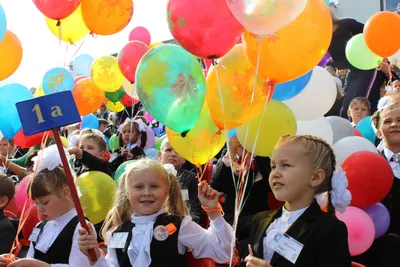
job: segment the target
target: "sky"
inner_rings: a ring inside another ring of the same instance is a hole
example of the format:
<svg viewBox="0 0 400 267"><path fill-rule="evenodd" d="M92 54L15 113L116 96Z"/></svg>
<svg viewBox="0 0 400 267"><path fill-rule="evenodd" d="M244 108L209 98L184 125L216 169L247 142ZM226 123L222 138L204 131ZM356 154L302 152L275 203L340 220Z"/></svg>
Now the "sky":
<svg viewBox="0 0 400 267"><path fill-rule="evenodd" d="M2 0L1 3L6 13L7 21L7 29L15 33L21 41L23 49L23 56L21 64L15 73L9 78L4 81L0 81L0 86L5 83L16 82L24 85L28 87L36 87L41 84L41 81L46 71L53 68L63 66L65 61L69 62L77 51L81 42L67 48L67 44L62 42L61 48L58 39L50 31L47 27L44 16L35 6L32 0ZM82 46L79 50L77 54L89 54L96 58L101 56L119 52L128 41L128 37L131 30L137 26L143 26L148 29L152 37L152 42L162 41L172 39L171 35L168 28L166 16L166 6L167 0L134 0L134 10L133 17L129 25L122 31L116 34L108 36L99 36L95 38L87 36ZM0 64L6 64L6 62L1 62L0 58Z"/></svg>

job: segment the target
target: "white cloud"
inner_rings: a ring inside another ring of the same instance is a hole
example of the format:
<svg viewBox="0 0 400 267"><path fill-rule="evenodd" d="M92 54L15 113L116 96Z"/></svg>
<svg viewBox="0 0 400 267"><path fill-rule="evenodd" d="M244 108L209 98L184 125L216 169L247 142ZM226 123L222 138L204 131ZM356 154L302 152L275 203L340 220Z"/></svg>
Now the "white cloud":
<svg viewBox="0 0 400 267"><path fill-rule="evenodd" d="M46 71L54 67L63 66L65 62L69 62L78 49L80 42L76 44L78 46L70 46L66 50L66 43L62 43L61 48L58 40L50 31L46 25L44 17L36 8L31 0L2 0L1 3L6 12L8 29L14 32L19 38L22 44L24 53L21 65L18 69L8 80L14 82L18 82L28 87L37 87L41 82L42 78ZM110 36L99 36L95 38L87 36L83 45L76 55L87 53L95 57L118 52L128 41L128 37L131 30L136 26L144 26L150 31L152 38L152 42L166 40L172 38L167 26L166 11L166 6L167 0L134 0L134 11L133 18L129 25L121 32ZM5 62L0 62L0 64L8 64Z"/></svg>

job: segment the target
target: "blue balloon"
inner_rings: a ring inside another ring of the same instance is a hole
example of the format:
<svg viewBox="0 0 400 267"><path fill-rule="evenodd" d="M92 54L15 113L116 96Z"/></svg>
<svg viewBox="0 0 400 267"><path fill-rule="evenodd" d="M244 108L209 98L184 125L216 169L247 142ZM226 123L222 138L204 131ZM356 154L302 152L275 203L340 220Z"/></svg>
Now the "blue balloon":
<svg viewBox="0 0 400 267"><path fill-rule="evenodd" d="M73 68L76 74L77 75L90 76L90 67L94 59L93 57L87 54L82 54L75 58L75 59L73 62Z"/></svg>
<svg viewBox="0 0 400 267"><path fill-rule="evenodd" d="M75 84L72 74L66 69L65 68L57 67L47 71L43 78L42 83L43 91L44 91L46 95L58 92L67 91L72 90Z"/></svg>
<svg viewBox="0 0 400 267"><path fill-rule="evenodd" d="M364 118L356 125L356 129L362 134L362 136L370 141L375 144L376 138L376 134L372 126L372 118L373 117L369 116Z"/></svg>
<svg viewBox="0 0 400 267"><path fill-rule="evenodd" d="M6 17L5 12L1 4L0 5L0 42L2 41L6 32L7 26Z"/></svg>
<svg viewBox="0 0 400 267"><path fill-rule="evenodd" d="M285 101L294 97L300 93L307 85L308 84L312 74L312 70L310 72L294 80L285 83L279 84L277 84L273 95L272 99L280 101Z"/></svg>
<svg viewBox="0 0 400 267"><path fill-rule="evenodd" d="M82 127L80 128L84 129L86 128L93 129L98 129L99 125L99 121L97 117L95 115L91 114L87 115L82 118Z"/></svg>
<svg viewBox="0 0 400 267"><path fill-rule="evenodd" d="M18 112L17 113L16 103L33 98L33 97L29 89L24 86L20 84L12 83L0 87L0 105L1 109L0 116L0 130L3 134L6 139L12 139L22 127Z"/></svg>
<svg viewBox="0 0 400 267"><path fill-rule="evenodd" d="M228 135L228 137L231 137L235 135L236 133L236 128L229 130Z"/></svg>

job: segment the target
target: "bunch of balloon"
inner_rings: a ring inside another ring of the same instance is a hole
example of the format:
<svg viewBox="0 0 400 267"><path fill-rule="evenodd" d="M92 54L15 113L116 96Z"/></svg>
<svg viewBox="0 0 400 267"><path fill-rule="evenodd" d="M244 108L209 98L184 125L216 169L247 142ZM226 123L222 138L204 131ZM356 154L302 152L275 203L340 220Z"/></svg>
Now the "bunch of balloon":
<svg viewBox="0 0 400 267"><path fill-rule="evenodd" d="M64 91L68 91L72 90L75 84L75 82L72 75L67 69L59 67L47 71L42 80L42 84L43 90L44 91L46 95Z"/></svg>
<svg viewBox="0 0 400 267"><path fill-rule="evenodd" d="M84 23L82 17L80 5L73 13L66 18L61 20L54 20L46 17L46 23L52 34L61 40L72 44L84 38L89 32L89 30Z"/></svg>
<svg viewBox="0 0 400 267"><path fill-rule="evenodd" d="M68 0L70 1L60 0L45 1L41 0L33 0L33 2L40 12L46 16L47 17L54 20L61 20L66 18L72 14L79 6L81 4L82 0Z"/></svg>
<svg viewBox="0 0 400 267"><path fill-rule="evenodd" d="M75 75L82 76L90 76L90 67L94 59L91 55L85 54L81 54L74 59L73 63L73 67L75 74Z"/></svg>
<svg viewBox="0 0 400 267"><path fill-rule="evenodd" d="M104 92L97 87L90 78L84 78L77 82L72 91L72 93L80 115L83 116L91 114L97 111L105 100Z"/></svg>
<svg viewBox="0 0 400 267"><path fill-rule="evenodd" d="M184 134L191 130L196 124L201 112L205 98L205 79L200 65L197 59L181 47L176 45L169 44L167 45L161 45L152 49L144 55L137 68L136 75L136 80L137 92L141 102L146 110L159 122L176 132Z"/></svg>
<svg viewBox="0 0 400 267"><path fill-rule="evenodd" d="M319 63L326 53L331 41L332 33L332 23L329 10L321 0L316 0L302 1L292 0L289 6L287 2L284 12L277 7L285 8L285 1L257 1L276 6L276 12L264 12L268 14L286 14L288 6L289 7L296 7L297 11L293 14L300 14L297 18L293 16L294 20L282 28L266 32L260 32L252 33L248 26L249 31L245 31L242 38L245 48L248 57L253 66L258 67L259 74L265 79L269 79L278 84L292 80L304 75L310 71ZM301 13L300 2L307 2L305 9ZM286 18L286 15L274 17L277 20ZM263 13L259 9L253 12ZM263 36L257 34L268 34Z"/></svg>
<svg viewBox="0 0 400 267"><path fill-rule="evenodd" d="M225 129L227 130L235 128L243 124L257 116L262 110L266 104L268 96L272 97L273 92L269 92L264 85L264 80L260 77L247 59L242 44L237 44L234 48L219 60L217 65L210 68L207 77L207 89L206 100L213 120L216 126L221 130Z"/></svg>
<svg viewBox="0 0 400 267"><path fill-rule="evenodd" d="M123 88L126 93L126 94L135 99L139 99L139 96L137 94L136 84L134 82L133 84L129 82L129 81L125 79L122 85Z"/></svg>
<svg viewBox="0 0 400 267"><path fill-rule="evenodd" d="M364 34L361 33L354 36L350 39L346 46L346 50L345 51L347 59L350 63L350 64L359 69L364 70L368 70L376 68L381 62L382 58L371 51L368 47L365 41Z"/></svg>
<svg viewBox="0 0 400 267"><path fill-rule="evenodd" d="M140 41L132 41L125 45L118 55L118 64L121 72L129 82L134 83L135 81L135 75L137 66L144 55L150 48L144 43Z"/></svg>
<svg viewBox="0 0 400 267"><path fill-rule="evenodd" d="M117 112L116 113L123 111L125 108L125 106L119 101L114 102L110 101L107 101L106 104L107 109L113 112Z"/></svg>
<svg viewBox="0 0 400 267"><path fill-rule="evenodd" d="M141 26L137 26L130 32L129 37L129 41L139 41L144 43L148 46L150 46L151 42L151 36L149 31L145 27Z"/></svg>
<svg viewBox="0 0 400 267"><path fill-rule="evenodd" d="M184 48L192 54L202 58L219 58L226 54L238 41L243 30L242 26L235 18L230 10L226 1L205 0L199 1L173 0L169 0L167 6L167 16L169 29L175 40Z"/></svg>
<svg viewBox="0 0 400 267"><path fill-rule="evenodd" d="M205 103L199 118L194 128L184 137L177 133L167 127L167 133L168 139L176 152L190 162L197 166L207 163L211 159L221 150L225 143L227 135L227 131L222 131L216 126L211 118L207 103Z"/></svg>
<svg viewBox="0 0 400 267"><path fill-rule="evenodd" d="M100 89L106 92L114 92L118 90L122 85L124 81L124 77L120 71L118 64L118 62L116 58L112 56L107 55L101 57L97 59L91 64L90 71L90 75L92 80L96 85Z"/></svg>
<svg viewBox="0 0 400 267"><path fill-rule="evenodd" d="M120 87L120 89L114 92L107 92L106 91L105 96L109 101L114 102L120 101L126 93L125 92L122 87L121 89Z"/></svg>
<svg viewBox="0 0 400 267"><path fill-rule="evenodd" d="M87 27L92 33L100 35L111 35L119 32L123 30L129 23L132 18L133 13L134 9L133 0L106 1L102 0L83 0L82 3L82 16L85 23Z"/></svg>
<svg viewBox="0 0 400 267"><path fill-rule="evenodd" d="M5 30L4 37L0 36L1 41L0 44L0 57L2 62L7 64L0 64L0 81L4 80L12 75L18 68L22 60L23 51L21 43L17 36L9 30Z"/></svg>
<svg viewBox="0 0 400 267"><path fill-rule="evenodd" d="M138 103L139 101L139 100L137 97L136 99L131 97L127 94L125 94L120 101L125 107L130 107Z"/></svg>

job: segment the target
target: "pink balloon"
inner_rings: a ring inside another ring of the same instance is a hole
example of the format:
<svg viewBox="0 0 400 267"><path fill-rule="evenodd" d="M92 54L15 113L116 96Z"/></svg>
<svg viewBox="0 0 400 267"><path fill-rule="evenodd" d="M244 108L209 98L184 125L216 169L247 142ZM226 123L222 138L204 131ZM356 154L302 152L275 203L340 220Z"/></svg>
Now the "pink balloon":
<svg viewBox="0 0 400 267"><path fill-rule="evenodd" d="M136 69L139 62L143 56L150 48L144 43L139 41L132 41L125 45L121 51L118 55L118 62L121 73L132 83L135 82Z"/></svg>
<svg viewBox="0 0 400 267"><path fill-rule="evenodd" d="M89 77L85 76L77 76L75 77L74 78L75 84L76 84L81 80Z"/></svg>
<svg viewBox="0 0 400 267"><path fill-rule="evenodd" d="M129 41L140 41L144 43L148 46L150 45L151 41L151 36L149 32L145 27L139 26L137 27L136 27L130 32L129 37Z"/></svg>
<svg viewBox="0 0 400 267"><path fill-rule="evenodd" d="M356 136L363 137L359 130L358 131L355 127L354 130L354 136Z"/></svg>
<svg viewBox="0 0 400 267"><path fill-rule="evenodd" d="M139 101L139 99L136 99L131 97L127 94L126 94L121 98L120 102L126 107L130 107L138 103Z"/></svg>
<svg viewBox="0 0 400 267"><path fill-rule="evenodd" d="M154 119L147 111L144 115L145 118L148 123L151 123Z"/></svg>
<svg viewBox="0 0 400 267"><path fill-rule="evenodd" d="M27 209L35 203L31 200L29 200L26 190L30 180L34 176L30 175L27 175L26 177L21 180L21 181L17 186L15 196L15 200L18 211L22 212L22 209L24 208L24 204L25 206L25 210L29 210Z"/></svg>
<svg viewBox="0 0 400 267"><path fill-rule="evenodd" d="M336 212L336 215L338 219L345 223L348 231L348 238L350 254L354 256L362 254L370 248L375 238L375 227L373 222L369 215L364 211L356 207L349 206L344 213Z"/></svg>
<svg viewBox="0 0 400 267"><path fill-rule="evenodd" d="M167 7L168 12L167 16L170 31L177 42L184 48L191 53L199 57L211 59L215 58L219 58L226 54L238 41L243 31L243 27L232 14L225 0L206 0L198 1L176 0L169 0Z"/></svg>

